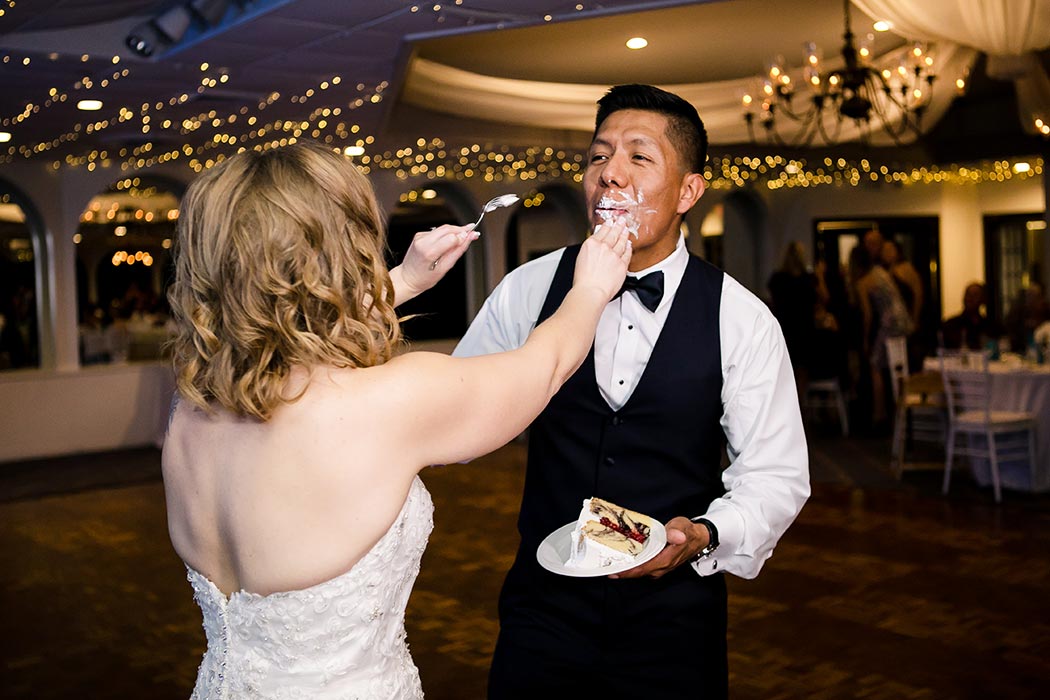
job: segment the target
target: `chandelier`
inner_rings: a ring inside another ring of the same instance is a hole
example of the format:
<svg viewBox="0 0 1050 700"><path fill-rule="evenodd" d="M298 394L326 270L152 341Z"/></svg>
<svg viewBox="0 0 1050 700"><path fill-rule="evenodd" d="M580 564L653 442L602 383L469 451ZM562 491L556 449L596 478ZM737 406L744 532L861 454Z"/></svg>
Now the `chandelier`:
<svg viewBox="0 0 1050 700"><path fill-rule="evenodd" d="M843 124L853 124L862 142L868 144L874 131L879 130L900 146L909 134L919 135L923 113L930 100L934 81L933 60L925 45L917 42L902 56L895 68L877 68L872 65L872 35L867 35L858 45L850 25L850 0L844 0L845 31L843 35L842 68L822 70L818 49L812 41L806 44L802 76L806 84L805 95L799 95L781 57L771 62L767 76L762 78L757 111L755 95L745 94L742 100L745 120L752 143L761 143L756 134L755 121L759 122L766 143L779 146L804 147L811 145L818 135L826 145L835 145L841 140ZM793 129L793 137L784 137L779 130L785 119Z"/></svg>

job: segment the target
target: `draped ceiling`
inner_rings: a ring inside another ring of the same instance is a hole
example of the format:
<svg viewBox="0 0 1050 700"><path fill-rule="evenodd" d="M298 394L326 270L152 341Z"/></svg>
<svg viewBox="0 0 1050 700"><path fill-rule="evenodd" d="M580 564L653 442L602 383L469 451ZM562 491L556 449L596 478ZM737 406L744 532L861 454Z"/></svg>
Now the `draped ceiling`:
<svg viewBox="0 0 1050 700"><path fill-rule="evenodd" d="M937 78L933 95L923 117L922 128L927 131L942 117L957 94L954 85L957 78L966 78L980 52L988 55L990 76L1015 80L1025 129L1034 131L1033 119L1050 117L1050 81L1033 53L1050 46L1050 0L852 0L853 4L869 16L893 22L894 31L907 40L930 42ZM402 95L404 102L457 116L486 118L521 125L588 131L593 128L594 104L608 85L544 82L488 76L416 57L408 70ZM731 144L749 141L747 127L742 118L741 97L746 93L755 94L757 74L713 82L662 85L691 101L704 119L712 144ZM907 45L872 58L875 68L896 68ZM825 70L842 67L837 46L825 46ZM862 135L857 125L844 120L839 133L841 140L855 140ZM806 90L800 62L786 66L801 94ZM875 146L892 144L891 138L874 130L870 140ZM789 128L780 128L787 141L794 136ZM826 121L829 132L836 129L830 115ZM780 127L790 126L780 119Z"/></svg>
<svg viewBox="0 0 1050 700"><path fill-rule="evenodd" d="M1050 79L1034 52L1050 48L1050 0L851 0L866 13L892 21L897 31L911 38L934 41L941 45L952 43L988 54L987 69L990 77L1015 80L1019 110L1025 130L1035 134L1035 119L1050 121Z"/></svg>

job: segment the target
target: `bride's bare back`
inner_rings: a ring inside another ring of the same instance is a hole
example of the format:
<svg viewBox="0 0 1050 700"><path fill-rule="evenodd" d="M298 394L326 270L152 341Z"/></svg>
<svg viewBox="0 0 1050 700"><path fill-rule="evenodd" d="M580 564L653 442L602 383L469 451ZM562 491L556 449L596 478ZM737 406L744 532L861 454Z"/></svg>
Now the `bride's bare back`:
<svg viewBox="0 0 1050 700"><path fill-rule="evenodd" d="M265 424L218 410L211 415L183 401L173 415L164 452L163 464L171 537L178 555L228 594L242 589L262 594L303 588L329 579L349 569L384 534L400 510L419 465L409 465L411 450L397 449L389 420L383 420L377 410L387 398L368 395L381 390L383 382L361 381L357 375L373 370L318 370L301 400L281 406ZM303 383L305 371L295 378Z"/></svg>

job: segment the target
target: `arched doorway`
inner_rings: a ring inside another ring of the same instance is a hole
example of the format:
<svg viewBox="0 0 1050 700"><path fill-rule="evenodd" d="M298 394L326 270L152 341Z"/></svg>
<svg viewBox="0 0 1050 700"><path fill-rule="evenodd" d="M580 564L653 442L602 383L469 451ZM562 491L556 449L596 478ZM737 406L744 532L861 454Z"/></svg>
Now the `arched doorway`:
<svg viewBox="0 0 1050 700"><path fill-rule="evenodd" d="M738 189L727 196L724 201L722 246L723 269L743 285L759 296L763 296L765 283L761 256L762 250L760 243L765 235L767 214L767 207L760 197L750 189Z"/></svg>
<svg viewBox="0 0 1050 700"><path fill-rule="evenodd" d="M683 233L687 235L686 242L687 248L694 254L706 260L716 267L724 268L723 236L725 231L725 208L723 202L717 202L704 212L690 212L683 223Z"/></svg>
<svg viewBox="0 0 1050 700"><path fill-rule="evenodd" d="M436 286L420 297L408 301L398 308L399 315L409 317L403 324L403 332L409 341L423 341L444 340L461 337L466 330L473 311L481 302L476 298L483 293L484 255L482 246L471 246L461 264L454 266ZM403 260L415 234L445 224L462 225L473 221L478 210L478 206L471 195L453 182L433 182L401 194L397 205L391 214L387 226L388 264L395 266Z"/></svg>
<svg viewBox="0 0 1050 700"><path fill-rule="evenodd" d="M46 276L48 267L43 220L29 199L15 186L0 178L0 370L41 367L43 354L41 330L44 326L44 311L48 306Z"/></svg>
<svg viewBox="0 0 1050 700"><path fill-rule="evenodd" d="M81 215L80 224L74 238L77 248L78 325L80 340L80 359L82 364L160 359L168 333L169 310L166 295L172 276L172 247L175 239L179 203L186 187L180 182L156 176L127 176L92 198Z"/></svg>
<svg viewBox="0 0 1050 700"><path fill-rule="evenodd" d="M558 183L542 186L526 196L511 217L506 238L506 258L508 271L523 263L565 246L580 242L584 239L589 226L583 194L579 189Z"/></svg>

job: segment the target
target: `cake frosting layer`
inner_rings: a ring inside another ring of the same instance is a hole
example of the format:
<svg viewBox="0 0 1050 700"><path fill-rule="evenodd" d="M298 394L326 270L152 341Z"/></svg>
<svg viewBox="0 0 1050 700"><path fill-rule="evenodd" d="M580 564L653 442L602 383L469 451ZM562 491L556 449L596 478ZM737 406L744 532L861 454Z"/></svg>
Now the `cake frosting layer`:
<svg viewBox="0 0 1050 700"><path fill-rule="evenodd" d="M584 501L580 514L571 535L572 541L567 566L577 568L605 568L615 564L631 562L644 548L652 527L652 520L647 516L624 508L599 498L591 498Z"/></svg>

